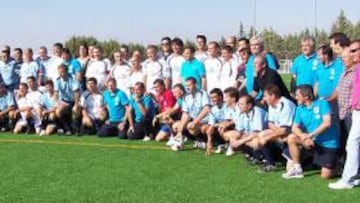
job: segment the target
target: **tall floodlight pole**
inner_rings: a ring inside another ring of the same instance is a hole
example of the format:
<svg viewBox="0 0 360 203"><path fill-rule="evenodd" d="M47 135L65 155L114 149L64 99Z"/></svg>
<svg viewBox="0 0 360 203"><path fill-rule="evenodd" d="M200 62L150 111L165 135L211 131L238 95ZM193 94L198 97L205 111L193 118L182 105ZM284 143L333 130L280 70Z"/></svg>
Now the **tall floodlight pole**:
<svg viewBox="0 0 360 203"><path fill-rule="evenodd" d="M314 0L314 38L316 38L317 32L316 34L317 30L317 0Z"/></svg>
<svg viewBox="0 0 360 203"><path fill-rule="evenodd" d="M256 14L257 10L256 6L257 8L256 4L256 0L252 0L254 1L253 14L254 15L253 18L253 30L254 28L253 36L257 35L256 34Z"/></svg>

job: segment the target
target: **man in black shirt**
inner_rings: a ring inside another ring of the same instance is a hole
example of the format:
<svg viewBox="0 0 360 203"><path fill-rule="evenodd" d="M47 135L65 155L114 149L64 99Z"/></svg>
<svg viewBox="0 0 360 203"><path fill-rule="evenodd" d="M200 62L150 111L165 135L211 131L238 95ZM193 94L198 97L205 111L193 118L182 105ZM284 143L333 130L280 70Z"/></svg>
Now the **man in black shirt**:
<svg viewBox="0 0 360 203"><path fill-rule="evenodd" d="M281 96L283 96L289 99L291 99L291 98L290 94L281 77L277 72L277 71L273 70L268 67L266 59L262 56L259 55L255 57L254 62L255 72L254 89L252 93L252 95L257 101L261 106L265 105L265 102L262 96L263 92L267 85L272 84L278 86L281 92Z"/></svg>

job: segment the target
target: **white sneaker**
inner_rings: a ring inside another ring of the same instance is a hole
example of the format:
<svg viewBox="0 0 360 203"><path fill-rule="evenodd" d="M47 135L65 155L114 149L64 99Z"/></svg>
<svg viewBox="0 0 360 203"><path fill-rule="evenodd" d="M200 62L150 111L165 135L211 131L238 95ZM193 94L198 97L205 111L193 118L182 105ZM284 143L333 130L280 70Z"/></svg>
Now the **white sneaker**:
<svg viewBox="0 0 360 203"><path fill-rule="evenodd" d="M347 183L341 179L337 180L339 181L333 183L329 183L328 186L331 189L339 190L348 189L352 189L354 186L348 183Z"/></svg>
<svg viewBox="0 0 360 203"><path fill-rule="evenodd" d="M226 153L224 154L227 156L231 156L235 154L235 152L231 146L230 145L227 149Z"/></svg>
<svg viewBox="0 0 360 203"><path fill-rule="evenodd" d="M45 136L46 135L46 131L45 130L41 130L39 136Z"/></svg>
<svg viewBox="0 0 360 203"><path fill-rule="evenodd" d="M151 138L150 137L146 135L143 139L144 143L145 142L151 141Z"/></svg>
<svg viewBox="0 0 360 203"><path fill-rule="evenodd" d="M197 143L194 143L194 148L202 149L205 150L206 148L206 143L204 142L198 141L194 141Z"/></svg>
<svg viewBox="0 0 360 203"><path fill-rule="evenodd" d="M42 133L41 132L41 128L40 127L36 127L35 129L35 133L38 134Z"/></svg>
<svg viewBox="0 0 360 203"><path fill-rule="evenodd" d="M166 143L166 146L170 146L174 144L174 138L172 135Z"/></svg>
<svg viewBox="0 0 360 203"><path fill-rule="evenodd" d="M64 134L64 130L62 129L58 129L57 132L57 134Z"/></svg>
<svg viewBox="0 0 360 203"><path fill-rule="evenodd" d="M196 149L199 148L199 141L196 141L195 139L193 147Z"/></svg>
<svg viewBox="0 0 360 203"><path fill-rule="evenodd" d="M304 177L302 168L298 166L295 166L294 164L294 166L287 171L287 172L282 174L282 177L285 179L295 179L293 178L299 179Z"/></svg>
<svg viewBox="0 0 360 203"><path fill-rule="evenodd" d="M223 144L221 144L217 146L217 148L214 153L217 154L218 154L222 153L225 149L225 145Z"/></svg>

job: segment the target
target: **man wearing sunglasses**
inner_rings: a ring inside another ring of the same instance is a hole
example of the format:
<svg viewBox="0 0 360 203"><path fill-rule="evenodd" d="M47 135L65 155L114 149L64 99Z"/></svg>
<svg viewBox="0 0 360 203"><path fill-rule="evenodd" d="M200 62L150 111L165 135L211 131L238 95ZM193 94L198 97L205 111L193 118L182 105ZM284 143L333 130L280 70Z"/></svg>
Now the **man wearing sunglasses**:
<svg viewBox="0 0 360 203"><path fill-rule="evenodd" d="M351 97L352 119L352 126L350 130L349 136L347 140L346 147L347 155L344 168L341 179L336 182L328 184L329 188L334 189L350 189L354 187L360 185L360 180L358 177L359 173L360 159L360 124L359 126L360 118L360 39L358 39L353 41L350 45L350 54L353 58L353 62L356 64L355 69L353 81L353 89Z"/></svg>

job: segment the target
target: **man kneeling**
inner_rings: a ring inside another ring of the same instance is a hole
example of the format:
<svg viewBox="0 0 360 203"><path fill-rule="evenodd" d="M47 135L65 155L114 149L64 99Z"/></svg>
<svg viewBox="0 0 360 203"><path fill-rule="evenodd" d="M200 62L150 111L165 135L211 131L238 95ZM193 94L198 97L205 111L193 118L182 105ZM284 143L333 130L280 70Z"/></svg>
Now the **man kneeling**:
<svg viewBox="0 0 360 203"><path fill-rule="evenodd" d="M95 134L99 129L102 124L106 118L106 111L104 107L103 108L104 105L103 96L99 93L97 85L97 80L92 77L87 79L87 89L86 91L82 93L80 100L80 105L82 109L82 120L81 133L84 134Z"/></svg>
<svg viewBox="0 0 360 203"><path fill-rule="evenodd" d="M128 99L125 92L117 88L116 81L113 77L107 80L107 90L103 93L104 101L106 107L109 114L109 118L101 127L97 133L98 136L101 137L118 136L120 138L126 137L127 130L126 127L126 117L129 113L130 108Z"/></svg>
<svg viewBox="0 0 360 203"><path fill-rule="evenodd" d="M227 132L225 136L230 139L230 147L235 149L236 148L242 147L245 145L255 150L258 148L257 138L259 133L265 129L267 125L267 112L259 107L255 106L255 102L254 98L249 95L245 95L240 98L238 104L240 111L240 115L236 117L235 121L236 125L236 129L232 131ZM248 152L249 156L253 157L256 156L252 152Z"/></svg>
<svg viewBox="0 0 360 203"><path fill-rule="evenodd" d="M332 177L336 165L338 142L339 139L338 130L334 129L337 126L331 126L331 112L330 107L327 101L319 99L314 101L314 95L312 87L308 85L300 85L296 91L296 98L299 105L296 110L294 122L292 129L292 133L287 139L290 155L287 166L288 170L281 176L286 179L297 178L303 178L303 170L300 163L301 152L301 147L312 152L314 156L314 163L321 166L321 178L328 179Z"/></svg>

